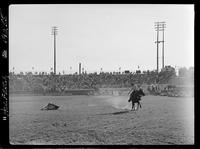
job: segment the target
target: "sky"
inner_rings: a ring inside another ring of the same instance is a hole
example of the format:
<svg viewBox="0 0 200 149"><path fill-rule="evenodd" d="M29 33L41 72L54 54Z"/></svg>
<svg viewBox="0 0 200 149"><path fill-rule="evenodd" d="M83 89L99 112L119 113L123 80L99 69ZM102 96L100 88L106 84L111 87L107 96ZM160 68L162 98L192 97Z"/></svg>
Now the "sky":
<svg viewBox="0 0 200 149"><path fill-rule="evenodd" d="M104 71L122 71L126 70L135 71L138 67L142 70L155 70L157 66L157 54L155 22L166 21L165 38L165 65L170 65L177 68L182 67L189 67L194 66L194 5L174 5L133 4L55 4L27 5L9 5L9 71L13 70L17 73L21 71L32 71L33 66L35 71L43 71L50 72L50 68L52 68L54 63L54 39L52 34L52 26L58 26L58 33L56 37L56 64L57 72L73 73L78 71L78 65L80 62L87 72L98 72L102 69ZM159 52L159 70L162 65L162 46L160 43ZM161 32L158 36L162 37Z"/></svg>

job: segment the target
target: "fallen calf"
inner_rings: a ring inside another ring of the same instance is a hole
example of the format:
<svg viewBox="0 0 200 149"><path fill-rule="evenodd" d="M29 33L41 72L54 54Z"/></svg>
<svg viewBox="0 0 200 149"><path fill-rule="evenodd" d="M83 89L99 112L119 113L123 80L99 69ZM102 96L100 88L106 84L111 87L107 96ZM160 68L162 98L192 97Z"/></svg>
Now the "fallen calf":
<svg viewBox="0 0 200 149"><path fill-rule="evenodd" d="M45 106L40 110L56 110L60 107L52 103L47 103L49 104Z"/></svg>

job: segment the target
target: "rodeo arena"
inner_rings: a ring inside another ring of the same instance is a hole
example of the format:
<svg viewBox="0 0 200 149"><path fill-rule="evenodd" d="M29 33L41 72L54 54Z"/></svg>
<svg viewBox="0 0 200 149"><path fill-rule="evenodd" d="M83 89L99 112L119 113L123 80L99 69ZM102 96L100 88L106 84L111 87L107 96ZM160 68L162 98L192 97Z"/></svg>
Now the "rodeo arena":
<svg viewBox="0 0 200 149"><path fill-rule="evenodd" d="M92 73L88 74L83 72L72 74L62 74L56 75L52 72L48 74L44 72L34 73L31 72L16 74L12 72L10 74L9 88L10 96L10 124L12 124L12 128L10 128L10 144L38 144L79 145L126 144L130 145L163 144L192 144L194 140L194 132L193 128L194 122L193 111L194 107L194 77L194 72L193 68L188 69L184 68L180 68L177 75L174 67L167 66L157 74L156 71L146 71L142 72L139 70L132 72L127 71L123 72L108 72ZM142 93L137 92L141 89Z"/></svg>
<svg viewBox="0 0 200 149"><path fill-rule="evenodd" d="M49 72L42 72L36 71L38 68L30 66L31 71L18 72L14 66L10 67L9 78L9 140L11 145L189 145L194 144L194 67L176 67L164 63L164 52L163 54L162 65L159 70L158 52L159 44L163 44L163 53L164 51L164 34L165 22L155 22L157 35L163 33L163 39L158 39L151 45L157 45L157 59L157 69L153 70L141 70L137 63L133 64L138 69L126 70L120 67L118 71L103 71L103 67L100 71L94 71L89 73L83 68L84 62L80 60L73 63L77 63L77 72L70 73L66 71L60 72L56 71L56 44L57 26L52 27L54 47L50 52L54 53L54 60ZM115 62L118 66L121 66L120 62ZM100 70L98 67L93 69Z"/></svg>

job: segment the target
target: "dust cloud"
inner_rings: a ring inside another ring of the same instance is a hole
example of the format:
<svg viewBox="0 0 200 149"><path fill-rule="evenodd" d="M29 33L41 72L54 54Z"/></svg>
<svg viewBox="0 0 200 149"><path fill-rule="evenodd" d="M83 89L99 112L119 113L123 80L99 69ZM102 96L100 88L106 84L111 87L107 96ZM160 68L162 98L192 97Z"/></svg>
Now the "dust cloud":
<svg viewBox="0 0 200 149"><path fill-rule="evenodd" d="M112 97L108 99L107 100L108 104L115 108L120 109L126 110L130 110L131 108L131 104L132 103L128 102L129 97L127 96L116 96L118 97L114 96L116 97Z"/></svg>

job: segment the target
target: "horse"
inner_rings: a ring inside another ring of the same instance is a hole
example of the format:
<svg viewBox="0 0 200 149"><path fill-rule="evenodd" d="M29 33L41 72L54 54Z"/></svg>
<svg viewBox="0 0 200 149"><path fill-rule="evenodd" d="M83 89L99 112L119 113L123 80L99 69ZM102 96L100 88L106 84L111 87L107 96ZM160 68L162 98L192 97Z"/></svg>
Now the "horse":
<svg viewBox="0 0 200 149"><path fill-rule="evenodd" d="M137 103L137 111L138 109L138 105L141 109L142 107L140 103L141 97L144 96L145 96L145 95L142 89L138 89L140 90L135 90L131 93L130 98L128 101L128 102L132 101L132 111L134 109L135 111L134 106L135 108L135 103Z"/></svg>

